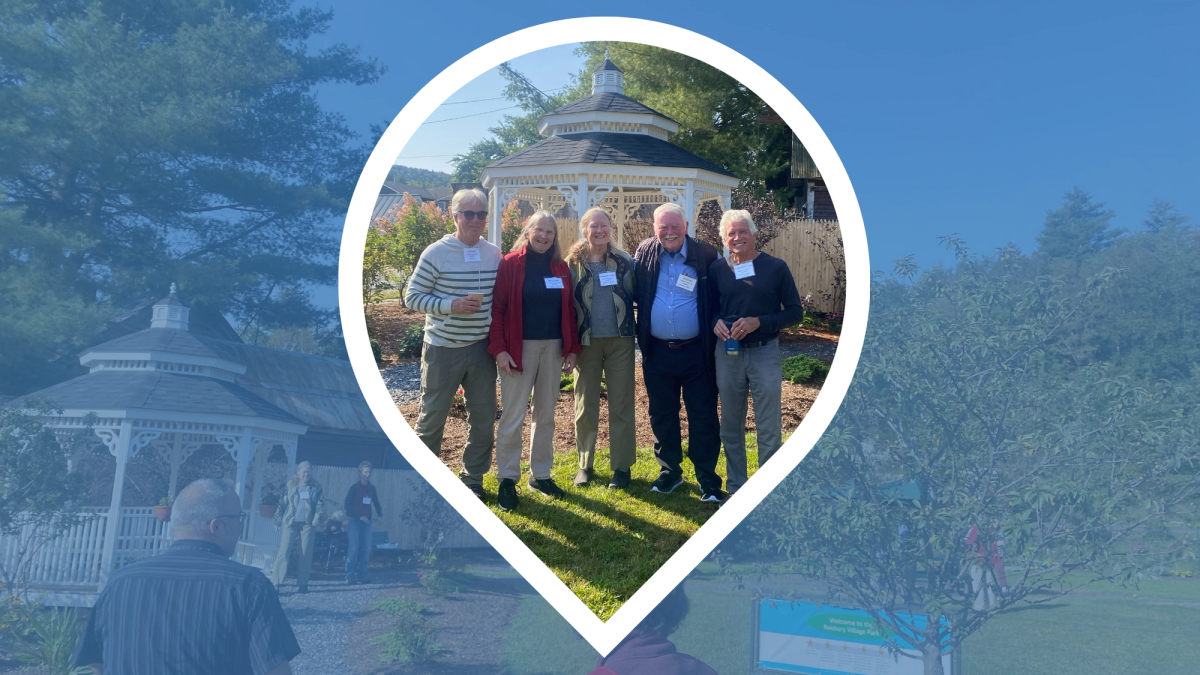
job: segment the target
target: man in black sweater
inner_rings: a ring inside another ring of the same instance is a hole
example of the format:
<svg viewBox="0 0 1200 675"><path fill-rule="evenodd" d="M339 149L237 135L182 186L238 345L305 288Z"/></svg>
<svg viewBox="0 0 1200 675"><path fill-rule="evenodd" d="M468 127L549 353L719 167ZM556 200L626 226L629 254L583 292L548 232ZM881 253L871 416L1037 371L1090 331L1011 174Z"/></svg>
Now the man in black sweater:
<svg viewBox="0 0 1200 675"><path fill-rule="evenodd" d="M687 235L688 221L679 205L668 203L657 208L654 215L654 236L640 243L635 258L636 333L642 355L644 380L649 401L649 415L655 439L654 450L661 467L659 477L652 486L654 492L669 493L682 484L681 396L687 411L689 430L688 456L694 466L703 501L717 503L723 502L722 480L715 470L720 452L720 431L717 412L717 392L713 366L714 339L711 329L717 307L709 279L709 268L719 257L712 246Z"/></svg>
<svg viewBox="0 0 1200 675"><path fill-rule="evenodd" d="M711 263L709 273L716 291L720 315L710 328L711 332L723 341L715 347L715 368L721 406L720 436L725 448L728 477L727 486L731 495L747 481L745 434L748 393L753 392L759 463L760 468L782 445L781 415L782 361L778 340L779 330L802 322L803 304L790 271L784 261L754 249L756 227L750 214L742 210L726 211L720 222L720 233L730 255Z"/></svg>

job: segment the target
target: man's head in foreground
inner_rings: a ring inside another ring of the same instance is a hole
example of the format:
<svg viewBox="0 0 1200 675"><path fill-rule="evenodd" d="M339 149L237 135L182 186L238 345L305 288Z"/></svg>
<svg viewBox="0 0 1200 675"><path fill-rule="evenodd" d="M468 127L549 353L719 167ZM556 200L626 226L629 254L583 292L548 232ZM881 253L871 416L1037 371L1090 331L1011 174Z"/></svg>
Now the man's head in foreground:
<svg viewBox="0 0 1200 675"><path fill-rule="evenodd" d="M190 484L181 491L174 502L171 514L171 520L176 540L190 539L207 541L217 545L226 556L232 556L242 532L243 517L240 498L231 481L220 479L201 479Z"/></svg>

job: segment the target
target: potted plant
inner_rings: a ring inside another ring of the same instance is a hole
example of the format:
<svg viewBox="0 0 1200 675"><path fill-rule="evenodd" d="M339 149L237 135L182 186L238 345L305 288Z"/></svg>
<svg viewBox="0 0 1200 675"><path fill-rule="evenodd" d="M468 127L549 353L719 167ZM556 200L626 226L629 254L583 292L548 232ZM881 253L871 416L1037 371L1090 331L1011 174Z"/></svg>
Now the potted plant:
<svg viewBox="0 0 1200 675"><path fill-rule="evenodd" d="M172 510L173 498L168 496L161 499L158 505L153 506L155 515L159 520L165 522L170 520Z"/></svg>
<svg viewBox="0 0 1200 675"><path fill-rule="evenodd" d="M277 494L266 494L261 498L259 506L259 512L262 517L267 518L274 518L279 508L280 496Z"/></svg>

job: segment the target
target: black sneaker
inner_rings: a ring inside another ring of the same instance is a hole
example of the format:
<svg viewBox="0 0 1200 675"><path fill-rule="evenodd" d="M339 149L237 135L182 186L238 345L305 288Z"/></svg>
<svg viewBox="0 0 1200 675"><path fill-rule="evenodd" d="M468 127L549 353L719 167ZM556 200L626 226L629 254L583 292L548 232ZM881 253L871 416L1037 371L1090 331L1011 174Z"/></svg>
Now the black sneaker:
<svg viewBox="0 0 1200 675"><path fill-rule="evenodd" d="M348 585L354 585L357 583L355 579L349 577L346 581L347 586Z"/></svg>
<svg viewBox="0 0 1200 675"><path fill-rule="evenodd" d="M474 495L480 499L480 501L486 502L486 493L484 489L482 484L467 484L467 486L471 491Z"/></svg>
<svg viewBox="0 0 1200 675"><path fill-rule="evenodd" d="M630 484L631 478L631 470L614 470L612 477L608 485L609 488L616 489L624 489Z"/></svg>
<svg viewBox="0 0 1200 675"><path fill-rule="evenodd" d="M509 511L517 508L519 502L516 489L515 481L511 479L502 479L499 485L497 503L501 510L505 511Z"/></svg>
<svg viewBox="0 0 1200 675"><path fill-rule="evenodd" d="M654 482L651 487L651 491L665 494L670 493L684 483L682 476L669 473L662 473Z"/></svg>
<svg viewBox="0 0 1200 675"><path fill-rule="evenodd" d="M306 586L302 586L298 588L297 592L300 594L308 594L310 589Z"/></svg>
<svg viewBox="0 0 1200 675"><path fill-rule="evenodd" d="M726 493L718 488L702 488L701 502L721 504L729 497Z"/></svg>
<svg viewBox="0 0 1200 675"><path fill-rule="evenodd" d="M580 468L573 481L573 485L576 487L584 487L589 485L593 477L593 469L586 469Z"/></svg>
<svg viewBox="0 0 1200 675"><path fill-rule="evenodd" d="M368 578L363 577L365 578L360 578L357 580L357 584L362 585L370 584L371 580Z"/></svg>
<svg viewBox="0 0 1200 675"><path fill-rule="evenodd" d="M529 488L546 496L554 498L561 498L565 496L565 491L557 485L552 478L540 479L536 479L531 475L527 483Z"/></svg>

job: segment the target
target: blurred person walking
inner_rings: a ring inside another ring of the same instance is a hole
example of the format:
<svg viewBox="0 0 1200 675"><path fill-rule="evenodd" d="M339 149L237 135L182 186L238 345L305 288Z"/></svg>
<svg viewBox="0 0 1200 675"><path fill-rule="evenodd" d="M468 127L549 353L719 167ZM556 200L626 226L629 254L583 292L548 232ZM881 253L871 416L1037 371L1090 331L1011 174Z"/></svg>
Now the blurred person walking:
<svg viewBox="0 0 1200 675"><path fill-rule="evenodd" d="M588 485L592 480L599 422L602 379L607 391L609 438L609 462L612 473L609 488L624 488L629 485L632 467L636 459L634 311L634 264L631 256L613 245L611 220L603 208L596 207L585 212L580 220L581 239L572 248L568 256L581 350L575 367L575 432L579 466L573 485L580 487Z"/></svg>
<svg viewBox="0 0 1200 675"><path fill-rule="evenodd" d="M344 503L347 520L347 535L346 580L348 584L369 584L368 570L373 541L372 518L374 514L381 518L383 515L376 488L370 481L373 467L370 461L363 461L358 466L360 479L349 487Z"/></svg>
<svg viewBox="0 0 1200 675"><path fill-rule="evenodd" d="M487 225L488 196L480 189L464 189L455 193L450 204L457 232L446 235L423 252L407 284L404 299L406 307L426 313L424 345L421 368L421 403L415 433L431 451L440 456L446 418L459 388L463 389L467 411L468 436L463 452L461 479L481 500L485 499L483 477L491 468L496 406L496 365L488 351L488 335L492 320L493 289L502 255L500 249L483 238Z"/></svg>
<svg viewBox="0 0 1200 675"><path fill-rule="evenodd" d="M297 464L295 472L288 482L282 508L277 511L275 518L276 530L282 529L281 543L274 562L271 579L278 589L284 583L287 573L289 559L295 546L300 546L296 574L299 593L307 593L317 529L323 525L323 488L316 480L311 478L311 464L306 461Z"/></svg>
<svg viewBox="0 0 1200 675"><path fill-rule="evenodd" d="M171 518L175 542L162 554L122 568L113 574L96 601L72 659L73 667L91 667L96 674L145 675L218 673L222 675L290 675L290 661L302 652L271 583L259 570L232 561L246 515L231 481L204 478L185 487L174 502Z"/></svg>
<svg viewBox="0 0 1200 675"><path fill-rule="evenodd" d="M552 480L554 420L562 373L574 369L579 350L574 304L571 298L571 273L560 252L557 221L548 211L538 211L528 219L512 252L503 257L498 270L488 350L500 371L502 411L498 426L496 453L499 480L498 505L503 510L512 510L518 506L516 483L521 477L522 430L531 396L533 418L531 431L529 488L550 497L563 497L564 491Z"/></svg>

